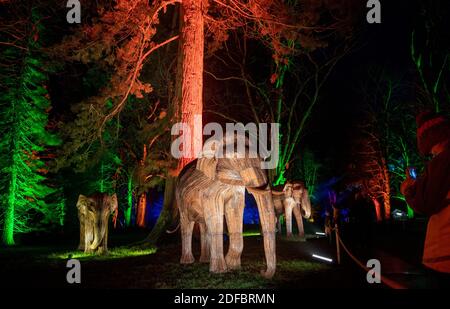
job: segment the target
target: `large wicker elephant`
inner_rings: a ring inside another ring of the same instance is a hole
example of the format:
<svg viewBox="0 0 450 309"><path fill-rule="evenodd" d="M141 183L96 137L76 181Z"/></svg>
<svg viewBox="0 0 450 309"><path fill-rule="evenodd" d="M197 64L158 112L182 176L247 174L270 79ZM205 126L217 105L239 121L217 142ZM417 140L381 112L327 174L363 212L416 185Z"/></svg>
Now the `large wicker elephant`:
<svg viewBox="0 0 450 309"><path fill-rule="evenodd" d="M299 235L300 237L304 237L304 230L302 217L309 218L311 214L311 206L308 192L303 182L299 181L288 181L284 186L282 191L272 191L273 199L277 217L278 225L278 230L281 231L280 216L284 214L286 225L287 237L292 237L292 215L293 213L297 223Z"/></svg>
<svg viewBox="0 0 450 309"><path fill-rule="evenodd" d="M229 269L238 269L241 265L241 254L243 250L243 226L244 196L246 187L252 195L253 194L257 202L264 241L264 247L267 269L261 273L268 278L273 276L276 268L275 235L275 215L272 197L266 173L261 167L261 160L250 155L248 144L246 144L244 154L228 154L224 159L215 155L211 157L202 157L190 163L181 172L176 183L176 199L180 214L180 222L182 238L182 254L180 262L184 264L194 263L194 258L192 252L192 232L195 223L199 223L201 235L201 262L210 262L210 271L216 273L225 272ZM229 248L225 259L223 251L223 233L224 215L225 215L229 236ZM218 143L212 148L215 152L226 148L228 144L233 143L236 147L237 136L229 137Z"/></svg>
<svg viewBox="0 0 450 309"><path fill-rule="evenodd" d="M77 204L79 221L80 221L80 240L79 249L87 253L95 252L100 253L107 253L108 229L109 218L111 214L117 215L118 207L117 197L115 193L111 196L104 193L99 193L91 196L79 195Z"/></svg>

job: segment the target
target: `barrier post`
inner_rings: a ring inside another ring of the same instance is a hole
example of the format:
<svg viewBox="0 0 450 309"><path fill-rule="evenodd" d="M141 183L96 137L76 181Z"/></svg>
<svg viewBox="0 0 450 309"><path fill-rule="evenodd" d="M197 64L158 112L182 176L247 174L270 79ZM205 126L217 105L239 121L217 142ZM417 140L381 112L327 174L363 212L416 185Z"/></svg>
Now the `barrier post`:
<svg viewBox="0 0 450 309"><path fill-rule="evenodd" d="M338 265L342 264L341 263L340 249L339 234L338 225L336 222L335 226L334 231L335 229L336 248L337 260Z"/></svg>

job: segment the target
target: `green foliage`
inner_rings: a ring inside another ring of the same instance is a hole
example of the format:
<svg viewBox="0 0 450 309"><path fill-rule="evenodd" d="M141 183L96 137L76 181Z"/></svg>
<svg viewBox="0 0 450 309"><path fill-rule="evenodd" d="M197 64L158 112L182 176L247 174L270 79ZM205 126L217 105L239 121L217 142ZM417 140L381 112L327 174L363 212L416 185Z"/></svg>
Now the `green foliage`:
<svg viewBox="0 0 450 309"><path fill-rule="evenodd" d="M8 245L14 244L14 234L26 232L36 229L42 228L42 224L51 224L60 223L61 216L64 211L62 202L58 200L58 189L48 184L47 177L48 168L43 158L48 152L48 146L57 146L60 142L59 138L45 129L48 123L48 112L51 107L48 93L45 86L47 79L46 73L42 69L44 60L40 53L39 31L43 28L37 10L32 10L32 25L27 33L26 50L19 50L14 47L9 47L2 51L5 65L1 67L2 88L0 94L0 198L1 222L3 230L3 242Z"/></svg>
<svg viewBox="0 0 450 309"><path fill-rule="evenodd" d="M121 165L121 161L117 154L114 151L114 149L108 150L104 152L99 161L97 165L92 168L92 176L91 180L89 184L89 194L97 192L111 194L116 192L116 181L117 177L116 175Z"/></svg>
<svg viewBox="0 0 450 309"><path fill-rule="evenodd" d="M61 122L59 126L64 143L64 147L59 148L57 156L52 167L53 171L58 172L65 168L69 168L82 177L73 177L76 182L78 193L89 195L96 193L106 193L111 194L116 192L117 182L117 174L122 165L122 161L119 155L118 149L119 145L119 134L121 127L119 119L115 118L106 124L100 135L100 131L97 131L100 119L99 113L92 105L90 99L75 105L72 111L76 118L74 121L63 123ZM88 69L82 81L83 86L82 91L87 97L95 97L96 91L104 85L108 78L108 74L95 66ZM105 105L107 109L111 108L111 100L106 100ZM73 183L68 182L64 185L67 187L73 187ZM90 133L95 135L88 143ZM73 115L65 115L65 117L70 117Z"/></svg>
<svg viewBox="0 0 450 309"><path fill-rule="evenodd" d="M423 163L417 151L415 118L418 108L418 103L410 99L411 87L403 77L395 75L387 69L372 68L369 72L370 79L366 80L362 87L365 102L367 102L365 123L363 129L366 134L365 142L370 141L377 151L378 158L374 158L373 151L366 151L362 158L369 163L370 168L382 161L386 162L388 172L389 198L405 201L404 197L400 192L400 185L406 178L406 171L408 167L416 167L419 173L422 169ZM381 179L384 183L386 180L377 169L371 168L374 172L369 173L366 177ZM379 196L386 192L386 187L380 186L379 192L372 192L374 196ZM409 216L413 216L412 211L408 208ZM376 188L372 183L370 189Z"/></svg>
<svg viewBox="0 0 450 309"><path fill-rule="evenodd" d="M100 141L95 142L91 147L91 152L85 161L80 162L72 168L78 176L71 179L71 181L76 181L77 189L77 194L81 194L90 195L96 193L106 193L111 194L116 192L118 175L122 166L122 161L118 155L116 139L104 133L103 145ZM74 184L70 181L64 186L68 187L72 187ZM83 155L87 155L85 152Z"/></svg>
<svg viewBox="0 0 450 309"><path fill-rule="evenodd" d="M449 77L450 79L450 44L448 40L443 40L442 37L447 37L448 29L447 13L449 6L448 2L426 0L420 2L420 16L418 16L414 29L411 34L411 43L410 48L411 54L411 58L415 65L418 78L417 86L418 99L421 103L431 109L432 108L437 112L447 110L450 102Z"/></svg>
<svg viewBox="0 0 450 309"><path fill-rule="evenodd" d="M388 156L387 155L388 166L392 191L392 198L407 202L400 191L400 185L406 178L406 171L408 167L416 167L418 174L423 170L424 164L418 153L416 143L416 127L413 107L410 106L400 111L401 117L396 117L396 125L392 124L392 131ZM413 210L408 206L407 209L409 219L414 216Z"/></svg>
<svg viewBox="0 0 450 309"><path fill-rule="evenodd" d="M315 188L317 184L319 172L321 167L321 165L314 156L314 153L309 149L304 149L302 154L299 160L295 162L294 167L292 173L291 179L298 179L303 180L308 191L308 193L311 199L314 198Z"/></svg>

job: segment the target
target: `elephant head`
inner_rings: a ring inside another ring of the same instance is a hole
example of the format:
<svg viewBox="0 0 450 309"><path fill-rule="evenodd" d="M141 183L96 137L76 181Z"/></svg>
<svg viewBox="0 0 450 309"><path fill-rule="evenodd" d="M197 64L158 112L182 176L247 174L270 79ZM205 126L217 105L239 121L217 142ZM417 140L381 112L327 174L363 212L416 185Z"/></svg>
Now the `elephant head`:
<svg viewBox="0 0 450 309"><path fill-rule="evenodd" d="M88 197L80 194L77 204L79 214L80 224L80 247L87 251L94 251L98 249L101 244L103 249L106 250L107 234L109 217L111 213L117 214L118 208L117 196L115 193L111 196L101 193ZM84 244L81 244L82 240L84 240Z"/></svg>
<svg viewBox="0 0 450 309"><path fill-rule="evenodd" d="M80 225L80 242L79 249L86 252L91 251L90 247L94 239L94 225L96 209L96 204L95 200L91 198L84 195L80 194L77 203L78 214Z"/></svg>
<svg viewBox="0 0 450 309"><path fill-rule="evenodd" d="M269 187L266 171L261 168L261 160L256 153L252 151L247 138L235 134L231 136L227 135L222 141L208 141L205 143L203 156L197 160L196 169L200 171L205 175L212 180L220 182L226 185L245 187L255 198L258 208L261 226L264 239L264 246L267 269L261 273L268 278L274 276L276 265L275 224L276 220L270 186Z"/></svg>
<svg viewBox="0 0 450 309"><path fill-rule="evenodd" d="M311 206L308 192L303 182L299 181L288 181L285 185L283 189L285 196L293 198L296 203L296 206L300 208L302 216L307 219L311 216Z"/></svg>
<svg viewBox="0 0 450 309"><path fill-rule="evenodd" d="M118 203L117 194L115 193L112 195L108 195L105 197L106 201L106 207L109 207L110 215L111 213L113 217L114 227L115 227L116 222L118 215Z"/></svg>
<svg viewBox="0 0 450 309"><path fill-rule="evenodd" d="M261 160L255 150L253 150L248 139L244 136L237 134L232 135L227 135L222 141L214 140L209 140L204 144L202 155L197 161L196 169L200 171L205 175L212 180L217 180L229 184L243 186L250 188L257 188L262 187L268 184L267 175L266 171L261 168Z"/></svg>

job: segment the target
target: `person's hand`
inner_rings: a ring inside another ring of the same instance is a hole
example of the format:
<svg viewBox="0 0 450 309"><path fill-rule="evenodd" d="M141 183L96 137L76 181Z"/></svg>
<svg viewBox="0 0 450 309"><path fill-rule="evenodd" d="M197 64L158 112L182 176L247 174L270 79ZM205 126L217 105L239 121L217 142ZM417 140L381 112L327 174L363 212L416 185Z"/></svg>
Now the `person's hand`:
<svg viewBox="0 0 450 309"><path fill-rule="evenodd" d="M406 178L400 186L400 193L401 191L402 195L406 195L406 193L410 187L414 185L415 181L410 175L409 171L407 169L406 174Z"/></svg>

